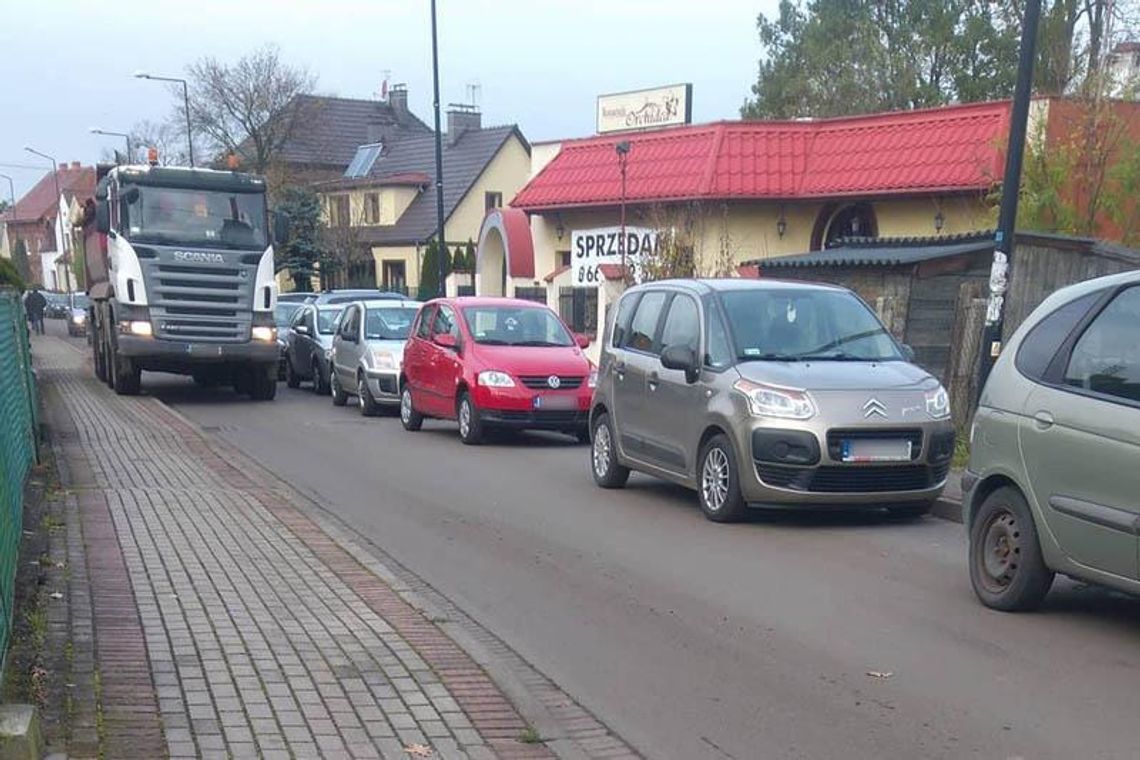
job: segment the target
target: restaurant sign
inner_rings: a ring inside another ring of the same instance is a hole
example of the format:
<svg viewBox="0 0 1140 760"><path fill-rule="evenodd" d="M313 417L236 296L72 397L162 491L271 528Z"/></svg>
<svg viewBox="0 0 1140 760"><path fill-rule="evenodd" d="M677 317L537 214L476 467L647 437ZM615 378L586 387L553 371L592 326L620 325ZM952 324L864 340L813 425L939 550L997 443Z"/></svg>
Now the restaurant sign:
<svg viewBox="0 0 1140 760"><path fill-rule="evenodd" d="M571 232L571 267L572 285L580 287L597 287L605 278L600 266L607 264L620 266L622 262L621 227L586 229ZM643 257L654 252L658 244L658 231L648 228L626 226L625 230L626 238L625 258L634 282L641 282Z"/></svg>
<svg viewBox="0 0 1140 760"><path fill-rule="evenodd" d="M692 84L677 84L658 88L598 96L597 101L597 133L602 134L615 132L643 130L691 123Z"/></svg>

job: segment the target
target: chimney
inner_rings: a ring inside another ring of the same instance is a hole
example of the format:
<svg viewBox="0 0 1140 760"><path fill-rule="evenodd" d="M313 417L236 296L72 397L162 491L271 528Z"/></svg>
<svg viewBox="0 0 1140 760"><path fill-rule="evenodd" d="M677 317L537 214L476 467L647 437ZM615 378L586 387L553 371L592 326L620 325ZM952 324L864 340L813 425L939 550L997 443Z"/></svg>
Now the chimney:
<svg viewBox="0 0 1140 760"><path fill-rule="evenodd" d="M481 115L477 106L464 104L449 104L447 114L447 131L450 145L454 145L461 137L463 133L469 130L481 130Z"/></svg>
<svg viewBox="0 0 1140 760"><path fill-rule="evenodd" d="M398 122L401 122L408 118L409 114L408 109L408 98L407 85L402 83L392 85L388 92L388 102Z"/></svg>

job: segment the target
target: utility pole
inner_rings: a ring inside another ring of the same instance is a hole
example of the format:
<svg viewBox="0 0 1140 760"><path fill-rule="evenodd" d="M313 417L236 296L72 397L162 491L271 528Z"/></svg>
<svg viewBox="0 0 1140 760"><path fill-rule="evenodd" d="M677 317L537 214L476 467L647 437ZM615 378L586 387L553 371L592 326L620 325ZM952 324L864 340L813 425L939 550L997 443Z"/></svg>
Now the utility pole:
<svg viewBox="0 0 1140 760"><path fill-rule="evenodd" d="M188 147L188 157L190 169L195 167L192 137L192 131L188 90L188 84L187 80L181 78L152 75L145 72L137 72L133 75L137 78L175 83L181 83L183 91L185 116L187 133Z"/></svg>
<svg viewBox="0 0 1140 760"><path fill-rule="evenodd" d="M65 221L60 210L60 205L62 198L58 175L58 164L55 158L26 145L23 150L51 161L53 169L53 177L56 199L55 203L56 219L59 232L59 243L62 250L61 253L64 263L65 285L67 289L69 308L74 306L71 277L71 263L69 253L68 238L65 227Z"/></svg>
<svg viewBox="0 0 1140 760"><path fill-rule="evenodd" d="M630 143L626 141L621 141L614 146L618 157L620 174L620 227L619 250L621 259L622 275L623 280L628 284L629 279L626 250L627 246L626 233L626 187L628 155L630 151Z"/></svg>
<svg viewBox="0 0 1140 760"><path fill-rule="evenodd" d="M432 65L433 69L435 144L435 158L437 222L437 239L439 254L437 258L438 270L438 296L446 296L446 269L444 256L448 254L445 239L445 229L441 126L440 97L437 30L436 0L431 0Z"/></svg>
<svg viewBox="0 0 1140 760"><path fill-rule="evenodd" d="M998 225L990 277L990 291L982 340L977 392L979 395L1002 348L1004 321L1004 303L1011 272L1010 254L1013 248L1022 167L1032 86L1037 32L1040 14L1040 0L1026 0L1020 47L1018 75L1011 113L1005 171L1003 181Z"/></svg>

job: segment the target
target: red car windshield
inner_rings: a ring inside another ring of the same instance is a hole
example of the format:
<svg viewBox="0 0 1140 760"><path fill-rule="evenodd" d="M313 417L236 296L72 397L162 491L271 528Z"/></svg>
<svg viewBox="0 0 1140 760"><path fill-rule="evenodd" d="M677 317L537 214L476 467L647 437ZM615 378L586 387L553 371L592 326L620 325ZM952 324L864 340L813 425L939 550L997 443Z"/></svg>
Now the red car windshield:
<svg viewBox="0 0 1140 760"><path fill-rule="evenodd" d="M552 347L568 347L574 345L573 339L563 324L554 313L544 308L511 306L471 306L462 309L462 313L474 341L479 344L490 345Z"/></svg>

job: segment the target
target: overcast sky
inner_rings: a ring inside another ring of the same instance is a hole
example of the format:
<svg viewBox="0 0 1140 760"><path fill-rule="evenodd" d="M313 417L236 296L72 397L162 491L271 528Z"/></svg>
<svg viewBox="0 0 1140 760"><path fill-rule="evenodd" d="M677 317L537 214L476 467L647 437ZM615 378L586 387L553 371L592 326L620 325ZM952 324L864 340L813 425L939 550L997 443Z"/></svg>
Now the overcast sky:
<svg viewBox="0 0 1140 760"><path fill-rule="evenodd" d="M393 82L408 83L411 109L431 124L430 16L428 0L230 0L148 1L0 0L0 164L34 164L40 160L22 150L28 144L61 160L94 163L105 147L118 147L119 139L88 134L89 126L125 132L139 119L163 119L175 105L165 85L131 78L136 70L178 77L194 59L208 54L227 61L268 42L279 46L286 61L308 67L318 76L318 92L349 97L373 97L387 69ZM438 0L442 103L465 101L468 82L479 81L485 124L518 123L531 141L592 134L596 94L678 82L693 82L693 120L734 119L754 80L759 50L754 21L759 12L774 12L775 0ZM0 172L15 177L18 195L41 175L41 171L0 166Z"/></svg>

